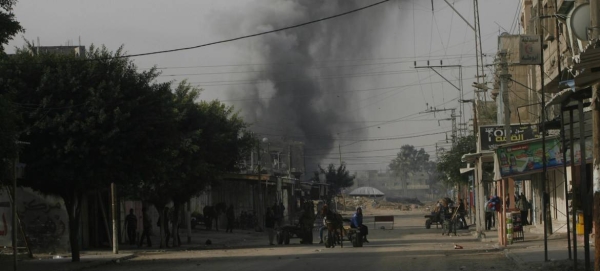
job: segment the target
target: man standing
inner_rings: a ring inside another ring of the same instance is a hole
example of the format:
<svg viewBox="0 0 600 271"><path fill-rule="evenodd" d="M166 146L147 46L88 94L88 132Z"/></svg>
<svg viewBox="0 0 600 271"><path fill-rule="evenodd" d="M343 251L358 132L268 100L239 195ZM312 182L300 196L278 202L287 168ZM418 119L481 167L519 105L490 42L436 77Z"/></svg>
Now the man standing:
<svg viewBox="0 0 600 271"><path fill-rule="evenodd" d="M516 203L516 208L520 210L521 216L521 221L522 225L529 225L528 219L528 215L529 207L530 204L523 193L521 193L521 194L518 201Z"/></svg>
<svg viewBox="0 0 600 271"><path fill-rule="evenodd" d="M127 233L130 245L134 245L136 240L137 221L137 217L134 214L134 210L130 208L130 213L126 216L125 221Z"/></svg>
<svg viewBox="0 0 600 271"><path fill-rule="evenodd" d="M152 229L152 223L151 219L147 213L147 211L145 207L142 208L143 227L143 231L138 244L138 247L141 247L145 236L147 239L148 247L152 247L150 236Z"/></svg>
<svg viewBox="0 0 600 271"><path fill-rule="evenodd" d="M274 239L275 233L274 229L275 225L275 216L273 211L272 208L267 208L267 210L265 220L265 228L268 234L269 241L269 245L274 245L273 241Z"/></svg>
<svg viewBox="0 0 600 271"><path fill-rule="evenodd" d="M234 212L233 205L230 205L226 212L227 224L226 232L231 232L232 234L233 229L233 225L235 220L235 216Z"/></svg>

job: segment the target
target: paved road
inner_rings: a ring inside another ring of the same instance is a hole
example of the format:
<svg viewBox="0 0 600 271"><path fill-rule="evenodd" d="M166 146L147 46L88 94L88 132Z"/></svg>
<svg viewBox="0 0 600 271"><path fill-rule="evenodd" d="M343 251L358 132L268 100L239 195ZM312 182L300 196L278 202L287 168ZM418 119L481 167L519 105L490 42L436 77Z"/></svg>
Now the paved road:
<svg viewBox="0 0 600 271"><path fill-rule="evenodd" d="M502 251L493 248L491 244L477 241L467 230L459 231L458 236L441 236L441 229L425 229L423 214L419 212L408 212L396 217L396 225L393 231L390 224L386 224L386 230L370 229L369 243L361 248L354 248L346 241L344 248L338 247L327 249L321 245L303 245L297 244L281 246L256 245L242 248L224 249L197 249L185 251L168 251L139 253L136 258L122 262L98 267L92 270L138 270L142 271L161 270L225 270L229 271L276 270L294 271L299 270L376 270L380 271L393 270L492 270L496 271L509 270L523 270L504 256ZM372 220L367 218L366 222L372 229ZM456 243L464 249L454 249ZM296 244L299 239L291 239ZM318 233L314 239L318 242Z"/></svg>
<svg viewBox="0 0 600 271"><path fill-rule="evenodd" d="M352 248L347 241L344 248L327 249L320 245L299 245L299 239L292 239L292 245L280 246L269 246L265 234L247 230L236 230L232 233L198 230L192 234L192 243L176 248L162 249L122 245L120 253L115 255L109 249L83 251L81 262L71 263L67 253L60 259L52 259L52 255L36 254L34 259L21 258L18 271L29 271L132 270L148 271L153 270L294 270L326 269L337 270L513 270L543 270L547 271L570 270L573 264L567 258L566 238L556 235L552 235L548 243L551 249L549 255L552 261L543 263L543 240L540 234L535 234L535 228L530 229L525 242L518 242L500 250L495 247L494 232L489 232L489 238L483 241L478 241L466 231L459 232L459 236L441 236L440 229L424 229L423 211L383 211L395 214L396 226L394 230L390 230L390 224L385 224L387 229L373 229L372 220L367 209L366 223L371 227L369 238L372 241L361 248ZM0 270L12 270L12 260L0 253ZM454 249L455 244L461 245L465 249ZM204 244L207 239L213 240L211 245ZM578 267L583 268L583 262Z"/></svg>

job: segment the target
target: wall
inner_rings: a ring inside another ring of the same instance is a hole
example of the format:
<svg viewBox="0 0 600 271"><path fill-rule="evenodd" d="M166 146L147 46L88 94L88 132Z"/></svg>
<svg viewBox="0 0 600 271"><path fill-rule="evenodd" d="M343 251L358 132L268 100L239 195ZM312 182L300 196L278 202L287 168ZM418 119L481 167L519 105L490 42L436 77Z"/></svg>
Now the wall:
<svg viewBox="0 0 600 271"><path fill-rule="evenodd" d="M64 203L59 197L45 196L28 188L17 188L17 203L18 213L28 238L30 247L34 251L51 253L69 251L68 223L68 218ZM11 235L12 216L9 197L3 188L0 192L0 246L12 246ZM19 233L19 239L18 246L25 247L21 233Z"/></svg>

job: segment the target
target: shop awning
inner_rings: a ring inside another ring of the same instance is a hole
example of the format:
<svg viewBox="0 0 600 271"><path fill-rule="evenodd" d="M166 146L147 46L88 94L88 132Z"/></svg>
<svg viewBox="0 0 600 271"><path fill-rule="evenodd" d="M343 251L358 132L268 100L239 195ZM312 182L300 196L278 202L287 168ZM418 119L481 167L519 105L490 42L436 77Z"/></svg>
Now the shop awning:
<svg viewBox="0 0 600 271"><path fill-rule="evenodd" d="M482 157L482 162L493 162L494 157L493 159L494 152L492 151L481 151L483 152L465 154L461 157L461 161L464 162L471 163L475 162L478 158Z"/></svg>
<svg viewBox="0 0 600 271"><path fill-rule="evenodd" d="M474 167L472 168L460 168L460 174L469 173L467 172L471 172L475 169Z"/></svg>

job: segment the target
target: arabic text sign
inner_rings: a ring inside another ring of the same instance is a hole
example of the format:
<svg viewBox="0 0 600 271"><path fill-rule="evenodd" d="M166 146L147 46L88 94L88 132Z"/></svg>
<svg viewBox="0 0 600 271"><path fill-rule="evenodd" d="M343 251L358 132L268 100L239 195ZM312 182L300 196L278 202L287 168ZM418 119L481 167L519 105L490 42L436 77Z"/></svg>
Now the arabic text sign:
<svg viewBox="0 0 600 271"><path fill-rule="evenodd" d="M479 136L480 140L481 150L489 150L497 148L498 145L506 143L506 138L504 128L503 126L480 126L480 134ZM532 126L528 125L511 125L511 142L515 142L527 140L535 138L535 134Z"/></svg>
<svg viewBox="0 0 600 271"><path fill-rule="evenodd" d="M519 52L519 64L524 65L539 65L542 63L541 44L541 37L536 35L520 35Z"/></svg>
<svg viewBox="0 0 600 271"><path fill-rule="evenodd" d="M516 145L505 147L499 147L496 152L499 161L501 177L507 177L511 176L538 172L543 169L543 160L542 141L537 141L520 145ZM558 138L546 139L546 167L551 168L564 165L563 164L560 141Z"/></svg>

